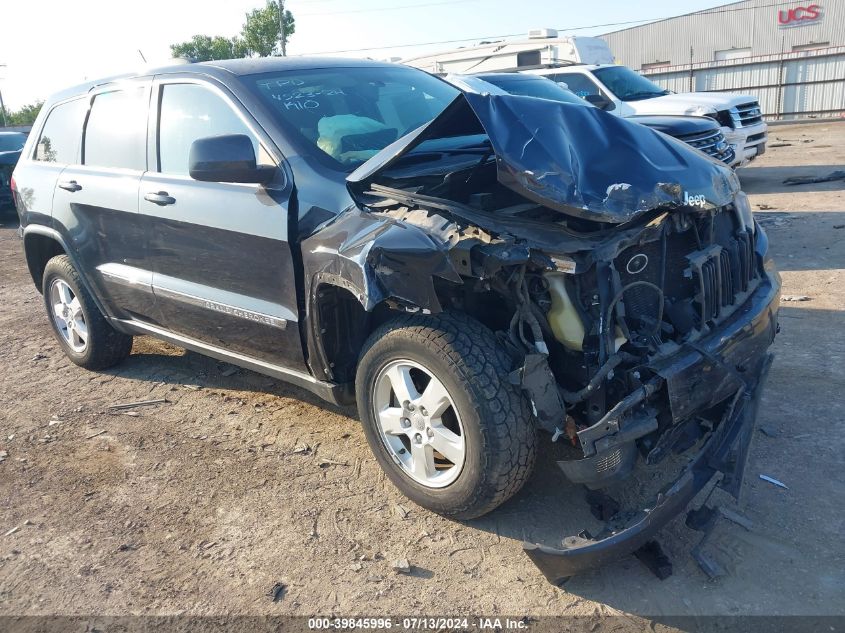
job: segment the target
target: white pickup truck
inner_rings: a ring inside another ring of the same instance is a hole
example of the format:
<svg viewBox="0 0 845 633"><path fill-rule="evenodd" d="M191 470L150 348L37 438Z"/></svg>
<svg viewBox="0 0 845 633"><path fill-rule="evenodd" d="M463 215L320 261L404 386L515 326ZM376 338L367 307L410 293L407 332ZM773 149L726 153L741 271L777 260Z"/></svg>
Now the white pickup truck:
<svg viewBox="0 0 845 633"><path fill-rule="evenodd" d="M753 96L718 92L671 93L629 68L615 64L612 52L604 40L595 37L561 36L553 29L535 29L527 37L491 42L408 58L402 62L441 76L448 73L467 74L498 72L524 72L542 75L567 84L569 89L601 108L623 117L638 115L679 115L711 117L718 122L727 141L733 148L735 155L733 166L744 164L764 153L767 139L767 126L764 122L757 98Z"/></svg>
<svg viewBox="0 0 845 633"><path fill-rule="evenodd" d="M718 92L671 93L626 66L609 65L574 65L562 68L547 68L526 70L525 72L541 75L567 85L570 90L594 104L619 116L626 117L637 115L686 115L711 117L721 125L724 136L735 152L737 165L747 163L765 152L767 137L767 126L764 122L758 101L753 96Z"/></svg>

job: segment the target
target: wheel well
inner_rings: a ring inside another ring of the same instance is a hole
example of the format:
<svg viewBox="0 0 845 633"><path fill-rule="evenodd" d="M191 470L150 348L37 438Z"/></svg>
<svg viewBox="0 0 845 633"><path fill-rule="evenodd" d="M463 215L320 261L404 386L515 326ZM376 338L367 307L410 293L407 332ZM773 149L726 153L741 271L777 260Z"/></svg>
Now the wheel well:
<svg viewBox="0 0 845 633"><path fill-rule="evenodd" d="M322 284L317 289L315 297L315 334L318 342L319 354L324 373L336 383L353 382L359 353L362 345L371 330L370 324L371 318L353 293L343 288L328 284Z"/></svg>
<svg viewBox="0 0 845 633"><path fill-rule="evenodd" d="M322 284L317 288L315 302L315 332L318 342L320 361L327 377L335 383L350 383L354 381L359 355L365 341L375 328L397 313L386 302L377 306L370 312L366 311L354 293L344 288L330 284Z"/></svg>
<svg viewBox="0 0 845 633"><path fill-rule="evenodd" d="M37 234L32 234L25 236L24 246L27 265L33 281L39 292L42 290L42 284L44 271L47 263L50 259L56 256L66 254L60 243L54 239L48 236Z"/></svg>

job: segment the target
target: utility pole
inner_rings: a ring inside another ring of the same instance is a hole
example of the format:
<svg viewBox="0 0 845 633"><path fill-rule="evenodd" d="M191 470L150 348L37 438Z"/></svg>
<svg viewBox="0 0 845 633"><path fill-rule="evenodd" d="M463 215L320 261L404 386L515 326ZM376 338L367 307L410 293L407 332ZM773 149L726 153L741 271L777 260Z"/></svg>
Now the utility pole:
<svg viewBox="0 0 845 633"><path fill-rule="evenodd" d="M278 0L279 12L280 41L280 43L282 56L286 56L286 42L285 17L285 7L284 0Z"/></svg>
<svg viewBox="0 0 845 633"><path fill-rule="evenodd" d="M2 114L2 119L3 127L7 127L8 123L7 122L6 112L5 107L2 96L2 90L0 90L0 114ZM7 64L0 64L0 67L4 68Z"/></svg>

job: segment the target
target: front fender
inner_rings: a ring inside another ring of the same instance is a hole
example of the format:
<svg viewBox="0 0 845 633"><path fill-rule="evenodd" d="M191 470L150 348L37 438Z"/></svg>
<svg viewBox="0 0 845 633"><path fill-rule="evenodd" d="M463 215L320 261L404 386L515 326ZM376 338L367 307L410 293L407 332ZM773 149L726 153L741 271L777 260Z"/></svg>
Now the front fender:
<svg viewBox="0 0 845 633"><path fill-rule="evenodd" d="M306 296L313 301L314 289L322 283L328 283L345 288L354 294L365 310L369 312L384 301L393 300L408 310L434 314L442 310L434 285L434 278L438 277L457 283L463 282L448 257L449 246L419 227L404 222L351 207L339 215L302 242L302 255L306 284Z"/></svg>
<svg viewBox="0 0 845 633"><path fill-rule="evenodd" d="M318 292L327 286L341 288L355 297L361 308L362 315L367 315L380 305L386 303L397 309L428 314L439 313L442 308L435 289L434 278L439 277L457 283L463 282L448 258L448 244L419 227L382 214L370 213L353 206L319 228L301 243L307 328L306 332L309 363L315 374L322 372L328 380L334 379L324 348L318 306Z"/></svg>

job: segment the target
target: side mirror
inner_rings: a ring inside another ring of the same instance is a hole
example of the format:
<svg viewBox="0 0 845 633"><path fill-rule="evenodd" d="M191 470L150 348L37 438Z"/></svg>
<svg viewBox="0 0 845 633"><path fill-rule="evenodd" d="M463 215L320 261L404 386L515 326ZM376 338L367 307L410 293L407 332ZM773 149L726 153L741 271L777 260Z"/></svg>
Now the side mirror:
<svg viewBox="0 0 845 633"><path fill-rule="evenodd" d="M189 154L189 174L194 180L210 182L251 183L265 183L272 179L276 168L257 166L255 152L252 141L247 135L233 134L201 138L192 143Z"/></svg>
<svg viewBox="0 0 845 633"><path fill-rule="evenodd" d="M598 94L589 94L583 97L585 100L596 107L603 110L608 111L615 109L615 104L611 101L607 99L604 95Z"/></svg>

